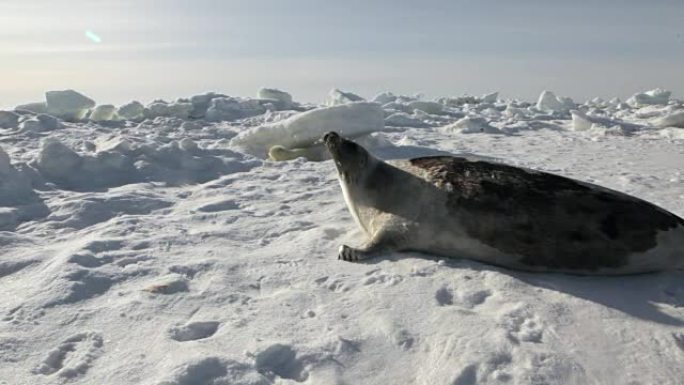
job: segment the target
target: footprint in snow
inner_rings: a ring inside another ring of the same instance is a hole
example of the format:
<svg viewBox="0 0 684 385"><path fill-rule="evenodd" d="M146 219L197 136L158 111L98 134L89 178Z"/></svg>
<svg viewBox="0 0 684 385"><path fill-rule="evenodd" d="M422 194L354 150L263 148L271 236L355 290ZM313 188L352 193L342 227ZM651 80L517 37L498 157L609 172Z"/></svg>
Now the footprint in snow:
<svg viewBox="0 0 684 385"><path fill-rule="evenodd" d="M216 357L207 357L198 360L189 362L175 369L169 379L158 383L158 385L206 385L229 384L273 385L269 379L256 371L253 366L246 364L230 360L226 360Z"/></svg>
<svg viewBox="0 0 684 385"><path fill-rule="evenodd" d="M297 352L290 345L282 344L274 344L259 352L254 355L255 363L255 368L261 373L267 377L271 378L280 377L278 378L293 380L297 382L302 382L306 381L309 375L305 369L301 358L297 357Z"/></svg>
<svg viewBox="0 0 684 385"><path fill-rule="evenodd" d="M51 375L55 374L62 378L72 379L85 374L91 366L93 361L97 359L102 353L103 339L99 333L91 332L86 333L80 333L65 340L57 347L48 353L39 366L33 370L33 374Z"/></svg>
<svg viewBox="0 0 684 385"><path fill-rule="evenodd" d="M215 321L206 321L204 322L194 322L184 325L185 326L174 327L168 330L169 337L174 340L181 342L190 341L208 338L214 335L218 329L220 323Z"/></svg>
<svg viewBox="0 0 684 385"><path fill-rule="evenodd" d="M455 304L471 309L484 303L488 297L492 295L491 291L486 289L477 289L473 290L469 289L465 289L454 292L452 288L448 286L443 286L435 292L435 298L439 306L446 306Z"/></svg>
<svg viewBox="0 0 684 385"><path fill-rule="evenodd" d="M529 308L521 303L511 308L502 311L499 316L499 324L506 332L507 337L514 343L519 343L520 341L538 343L542 342L543 333L545 328L541 320L537 315L533 314Z"/></svg>

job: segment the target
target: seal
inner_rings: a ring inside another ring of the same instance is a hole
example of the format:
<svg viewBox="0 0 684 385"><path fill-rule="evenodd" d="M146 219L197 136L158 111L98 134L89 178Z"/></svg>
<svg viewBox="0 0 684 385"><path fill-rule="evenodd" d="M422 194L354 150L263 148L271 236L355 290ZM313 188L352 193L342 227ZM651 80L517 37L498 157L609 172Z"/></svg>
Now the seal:
<svg viewBox="0 0 684 385"><path fill-rule="evenodd" d="M369 238L368 242L359 248L340 245L338 258L347 261L359 261L391 251L418 251L447 257L471 259L508 268L531 271L610 275L632 274L684 268L684 219L642 199L599 186L552 174L471 157L435 156L385 162L373 156L361 146L330 131L322 138L335 163L345 201L353 217Z"/></svg>

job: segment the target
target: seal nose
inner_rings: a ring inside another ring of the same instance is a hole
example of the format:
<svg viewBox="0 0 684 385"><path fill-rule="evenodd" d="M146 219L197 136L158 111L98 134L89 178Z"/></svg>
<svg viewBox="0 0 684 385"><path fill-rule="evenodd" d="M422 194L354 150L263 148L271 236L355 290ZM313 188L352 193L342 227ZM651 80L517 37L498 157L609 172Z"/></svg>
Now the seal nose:
<svg viewBox="0 0 684 385"><path fill-rule="evenodd" d="M332 131L327 133L323 136L323 139L324 143L328 145L336 142L339 141L340 137L336 132Z"/></svg>

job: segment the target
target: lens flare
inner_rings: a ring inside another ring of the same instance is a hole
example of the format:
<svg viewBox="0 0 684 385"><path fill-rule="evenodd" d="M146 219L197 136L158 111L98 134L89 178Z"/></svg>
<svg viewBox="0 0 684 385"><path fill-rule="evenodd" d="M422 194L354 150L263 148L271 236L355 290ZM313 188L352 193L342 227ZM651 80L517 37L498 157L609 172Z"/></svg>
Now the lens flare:
<svg viewBox="0 0 684 385"><path fill-rule="evenodd" d="M87 30L86 32L85 30L85 36L89 39L95 43L101 43L102 39L96 34L92 31L91 30Z"/></svg>

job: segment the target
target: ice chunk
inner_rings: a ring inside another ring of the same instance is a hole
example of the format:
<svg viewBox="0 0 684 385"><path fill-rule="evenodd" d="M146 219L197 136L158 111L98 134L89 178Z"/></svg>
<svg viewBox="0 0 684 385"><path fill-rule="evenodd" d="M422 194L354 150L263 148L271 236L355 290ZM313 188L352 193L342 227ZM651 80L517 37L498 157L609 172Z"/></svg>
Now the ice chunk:
<svg viewBox="0 0 684 385"><path fill-rule="evenodd" d="M641 93L637 93L627 100L627 104L637 107L649 105L666 105L668 102L672 92L658 88L656 89Z"/></svg>
<svg viewBox="0 0 684 385"><path fill-rule="evenodd" d="M445 132L473 133L503 133L499 129L490 125L484 118L480 117L464 117L456 122L442 128Z"/></svg>
<svg viewBox="0 0 684 385"><path fill-rule="evenodd" d="M292 107L293 103L292 96L288 93L277 89L265 88L261 88L257 93L257 99L263 99L270 100L274 101L278 109L288 109Z"/></svg>
<svg viewBox="0 0 684 385"><path fill-rule="evenodd" d="M625 135L643 128L641 125L626 122L619 120L609 118L602 116L590 115L578 110L571 110L570 112L572 116L572 129L575 131L592 131L595 133L599 133L602 135L611 135L615 134L620 135Z"/></svg>
<svg viewBox="0 0 684 385"><path fill-rule="evenodd" d="M204 94L196 95L191 97L190 101L193 107L192 111L190 113L190 117L195 119L204 118L208 108L209 108L211 102L214 98L221 97L226 97L226 95L210 92Z"/></svg>
<svg viewBox="0 0 684 385"><path fill-rule="evenodd" d="M465 95L464 96L456 97L440 98L439 101L441 104L452 107L460 107L467 104L477 104L481 100L473 96Z"/></svg>
<svg viewBox="0 0 684 385"><path fill-rule="evenodd" d="M18 171L11 163L9 155L0 146L0 207L10 207L29 202L38 198L32 188L30 180L26 175ZM12 214L12 223L16 222L15 214Z"/></svg>
<svg viewBox="0 0 684 385"><path fill-rule="evenodd" d="M385 120L385 126L406 127L424 127L429 126L421 120L416 118L413 116L403 112L400 112L389 115Z"/></svg>
<svg viewBox="0 0 684 385"><path fill-rule="evenodd" d="M170 116L169 108L169 104L162 100L156 100L151 103L145 108L144 112L145 118L152 119L156 117L163 116Z"/></svg>
<svg viewBox="0 0 684 385"><path fill-rule="evenodd" d="M65 90L61 91L48 91L46 94L47 112L62 119L69 121L80 120L84 118L89 109L95 107L95 101L73 90Z"/></svg>
<svg viewBox="0 0 684 385"><path fill-rule="evenodd" d="M586 131L591 129L593 122L589 119L587 115L580 111L576 110L571 110L570 112L572 116L573 130L576 131Z"/></svg>
<svg viewBox="0 0 684 385"><path fill-rule="evenodd" d="M20 117L20 115L14 112L8 111L0 111L0 127L5 129L10 128L15 128L18 126L18 122Z"/></svg>
<svg viewBox="0 0 684 385"><path fill-rule="evenodd" d="M670 139L680 140L684 140L684 129L682 128L673 127L669 127L664 129L660 130L660 136Z"/></svg>
<svg viewBox="0 0 684 385"><path fill-rule="evenodd" d="M653 122L654 126L662 128L669 127L673 127L684 128L684 110L679 110L671 113L658 119Z"/></svg>
<svg viewBox="0 0 684 385"><path fill-rule="evenodd" d="M388 103L394 102L397 98L393 93L389 92L385 92L379 94L374 97L372 101L379 104L384 105Z"/></svg>
<svg viewBox="0 0 684 385"><path fill-rule="evenodd" d="M99 122L116 120L116 106L109 104L107 105L100 105L94 108L91 113L89 117L90 121Z"/></svg>
<svg viewBox="0 0 684 385"><path fill-rule="evenodd" d="M209 121L227 121L239 119L261 114L265 113L266 109L262 106L258 100L244 99L240 99L229 97L218 97L212 99L209 107L207 110L205 118Z"/></svg>
<svg viewBox="0 0 684 385"><path fill-rule="evenodd" d="M540 96L537 103L536 108L541 111L550 112L567 113L571 109L575 107L575 103L570 98L564 97L557 97L553 92L549 91L543 91Z"/></svg>
<svg viewBox="0 0 684 385"><path fill-rule="evenodd" d="M362 101L365 100L361 97L351 92L345 92L338 89L332 89L326 98L325 105L328 106L333 106Z"/></svg>
<svg viewBox="0 0 684 385"><path fill-rule="evenodd" d="M80 156L61 142L51 138L44 141L38 156L37 163L37 168L46 176L50 178L62 179L75 172L80 165L82 160Z"/></svg>
<svg viewBox="0 0 684 385"><path fill-rule="evenodd" d="M490 104L496 103L497 102L499 93L498 92L495 92L491 93L483 95L480 99L481 103Z"/></svg>
<svg viewBox="0 0 684 385"><path fill-rule="evenodd" d="M175 117L181 119L188 119L193 108L192 104L188 102L176 102L168 106L170 107L168 109L169 116Z"/></svg>
<svg viewBox="0 0 684 385"><path fill-rule="evenodd" d="M26 111L31 112L36 114L41 113L47 113L47 104L44 102L32 102L34 103L30 103L16 106L14 111Z"/></svg>
<svg viewBox="0 0 684 385"><path fill-rule="evenodd" d="M38 114L36 117L38 120L42 125L45 131L50 131L62 128L62 125L60 121L55 117L51 115L47 114Z"/></svg>
<svg viewBox="0 0 684 385"><path fill-rule="evenodd" d="M139 101L133 101L119 107L117 114L118 116L126 120L136 121L144 119L144 107Z"/></svg>
<svg viewBox="0 0 684 385"><path fill-rule="evenodd" d="M519 120L525 120L529 118L529 111L526 109L518 107L514 107L513 105L508 105L506 109L505 111L504 109L503 116L504 116L510 119Z"/></svg>
<svg viewBox="0 0 684 385"><path fill-rule="evenodd" d="M61 128L62 126L61 122L55 117L51 115L47 114L39 114L35 117L24 121L19 125L20 130L23 132L29 131L36 132L52 131Z"/></svg>
<svg viewBox="0 0 684 385"><path fill-rule="evenodd" d="M413 111L418 110L425 112L425 113L438 115L443 113L443 105L439 103L435 102L427 101L411 101L408 105Z"/></svg>
<svg viewBox="0 0 684 385"><path fill-rule="evenodd" d="M384 112L378 104L365 102L353 103L316 109L297 114L285 120L253 128L239 134L231 140L231 145L238 147L251 154L265 158L269 149L274 146L280 145L288 149L307 147L319 140L326 132L335 131L346 137L353 137L383 130L384 126Z"/></svg>

